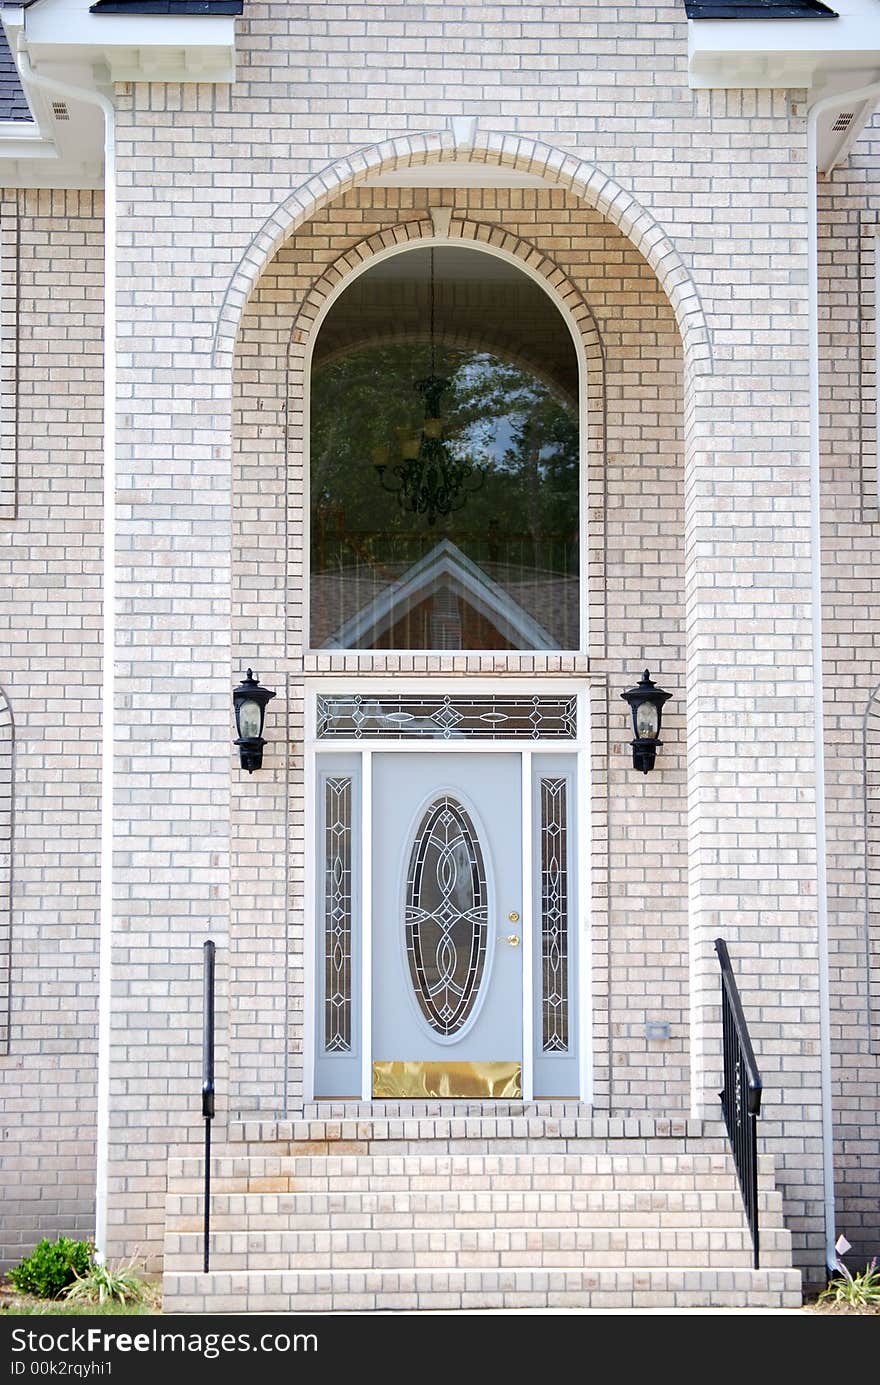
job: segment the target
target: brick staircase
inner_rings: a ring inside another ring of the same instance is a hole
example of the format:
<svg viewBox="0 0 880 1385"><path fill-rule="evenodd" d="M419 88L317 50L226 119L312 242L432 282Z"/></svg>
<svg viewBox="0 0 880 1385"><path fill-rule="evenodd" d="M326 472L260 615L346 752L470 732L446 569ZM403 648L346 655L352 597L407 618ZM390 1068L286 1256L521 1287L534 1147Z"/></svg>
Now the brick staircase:
<svg viewBox="0 0 880 1385"><path fill-rule="evenodd" d="M166 1219L165 1312L434 1310L524 1308L798 1307L801 1299L800 1273L791 1267L791 1248L770 1158L760 1157L761 1270L752 1269L752 1249L730 1156L720 1131L684 1121L657 1122L523 1116L521 1108L507 1116L434 1115L412 1120L367 1116L349 1121L308 1120L238 1127L212 1160L212 1272L202 1271L202 1162L190 1147L170 1159Z"/></svg>

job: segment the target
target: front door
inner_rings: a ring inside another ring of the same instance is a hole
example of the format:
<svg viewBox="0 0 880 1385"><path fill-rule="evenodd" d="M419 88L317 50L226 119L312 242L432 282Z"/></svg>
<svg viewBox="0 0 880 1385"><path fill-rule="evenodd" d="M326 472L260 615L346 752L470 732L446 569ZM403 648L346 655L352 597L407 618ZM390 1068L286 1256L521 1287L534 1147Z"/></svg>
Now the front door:
<svg viewBox="0 0 880 1385"><path fill-rule="evenodd" d="M523 1022L523 918L522 761L517 753L375 753L372 772L372 1091L375 1098L521 1097L522 1091Z"/></svg>
<svg viewBox="0 0 880 1385"><path fill-rule="evenodd" d="M468 698L442 694L336 695L319 699L314 776L314 985L314 1094L321 1099L577 1098L588 1089L587 1059L579 1035L589 1033L585 986L579 982L583 901L577 863L587 857L586 814L581 813L574 699L550 695Z"/></svg>

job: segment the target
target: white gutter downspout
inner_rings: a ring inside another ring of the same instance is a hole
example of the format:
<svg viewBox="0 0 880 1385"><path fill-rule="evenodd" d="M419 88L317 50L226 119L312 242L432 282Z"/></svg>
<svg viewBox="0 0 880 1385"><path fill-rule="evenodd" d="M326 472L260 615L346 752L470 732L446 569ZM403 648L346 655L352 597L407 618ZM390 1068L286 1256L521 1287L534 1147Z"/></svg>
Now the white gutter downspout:
<svg viewBox="0 0 880 1385"><path fill-rule="evenodd" d="M836 1252L831 1045L825 787L823 654L822 637L822 603L820 418L818 247L818 119L824 112L860 101L880 100L880 81L851 91L842 91L818 100L809 108L807 120L808 208L808 292L810 399L811 576L812 584L812 668L813 674L816 799L817 899L819 962L820 1048L824 1200L827 1267L835 1270Z"/></svg>
<svg viewBox="0 0 880 1385"><path fill-rule="evenodd" d="M113 833L115 716L114 699L114 672L116 633L115 607L116 387L116 250L117 228L115 108L106 96L35 72L22 45L24 35L20 33L16 57L23 82L76 102L98 106L104 115L105 153L103 404L103 504L102 695L99 951L95 1246L97 1259L103 1262L106 1252L109 1133L111 982L113 905Z"/></svg>

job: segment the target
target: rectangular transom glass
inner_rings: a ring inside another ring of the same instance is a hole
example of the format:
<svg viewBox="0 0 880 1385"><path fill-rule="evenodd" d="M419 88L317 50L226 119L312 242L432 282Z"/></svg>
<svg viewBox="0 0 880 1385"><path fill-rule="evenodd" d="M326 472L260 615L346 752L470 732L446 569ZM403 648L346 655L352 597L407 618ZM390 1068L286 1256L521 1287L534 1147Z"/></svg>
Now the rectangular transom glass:
<svg viewBox="0 0 880 1385"><path fill-rule="evenodd" d="M483 697L463 697L451 695L427 696L420 694L382 695L355 694L320 695L317 700L317 734L319 739L448 740L574 740L577 734L576 697L572 695L550 696L539 695Z"/></svg>

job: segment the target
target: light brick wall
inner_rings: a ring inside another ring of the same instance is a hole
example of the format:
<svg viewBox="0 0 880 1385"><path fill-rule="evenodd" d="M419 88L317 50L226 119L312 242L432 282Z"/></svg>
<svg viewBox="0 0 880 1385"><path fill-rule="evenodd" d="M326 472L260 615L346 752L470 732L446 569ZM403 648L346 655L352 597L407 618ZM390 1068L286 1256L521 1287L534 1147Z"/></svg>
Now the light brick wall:
<svg viewBox="0 0 880 1385"><path fill-rule="evenodd" d="M499 137L481 157L545 173L520 150L535 139L600 169L589 188L605 221L563 190L468 193L471 213L537 242L582 287L609 346L607 458L602 560L608 597L606 648L592 651L597 722L606 738L609 859L597 887L610 890L606 1029L612 1110L653 1110L660 1075L679 1111L685 1101L683 996L689 995L695 1109L717 1112L717 970L710 942L721 932L731 945L766 1079L766 1136L777 1157L802 1260L820 1264L822 1234L809 597L804 123L781 92L689 92L686 79L686 28L680 4L654 8L648 44L642 6L290 6L250 3L242 23L239 77L234 87L142 85L119 87L120 278L118 820L111 1154L111 1249L161 1246L167 1144L199 1139L201 941L218 940L221 1120L228 1100L277 1109L286 1089L296 1098L302 970L284 957L301 946L301 919L284 886L302 881L303 821L297 798L302 676L327 665L301 653L289 597L303 558L282 536L301 534L282 437L279 317L337 252L335 214L303 202L301 228L272 266L259 249L266 219L321 170L364 147L406 135L422 151L464 112ZM70 916L70 889L57 901L53 871L86 862L74 885L93 903L98 725L85 701L78 711L95 740L45 783L46 731L72 678L94 691L98 668L75 644L77 611L51 642L41 631L56 613L41 590L29 640L23 640L17 567L11 679L0 671L16 712L21 687L36 736L23 726L24 823L39 843L47 797L58 795L51 848L23 878L22 937ZM100 425L98 391L55 323L44 352L59 383L31 417L23 376L19 440L19 505L34 504L39 534L13 527L3 541L49 549L52 563L81 562L96 551L95 512L74 524L75 554L52 547L60 496L82 479L66 438L68 402L94 448ZM673 692L660 771L639 785L628 766L626 709L616 696L646 659ZM71 240L84 235L83 201L42 196L42 255L53 297L42 319L94 288L100 250L93 221L86 280L70 270ZM280 696L271 709L267 771L250 779L235 767L229 687L249 660ZM709 323L715 360L711 377L688 335L683 467L678 344L655 278L608 221L625 219L663 276L681 321ZM328 199L347 202L344 235L353 240L408 214L423 193L347 194L327 173ZM233 441L233 372L211 352L224 301L235 319L244 297L234 272L244 264L252 280L268 269L244 323ZM671 1062L645 1047L638 1028L660 998L675 1013ZM50 511L27 466L49 466L46 421L63 457ZM684 659L687 665L689 985L685 976ZM637 638L626 584L636 584L645 602ZM93 568L64 604L95 600ZM647 829L652 850L637 863L629 841ZM64 267L48 268L48 226L64 213L51 249ZM56 1178L68 1154L40 1144ZM59 973L52 986L94 985ZM545 174L565 183L561 157ZM280 746L282 726L293 749L286 764ZM616 254L626 287L612 281Z"/></svg>
<svg viewBox="0 0 880 1385"><path fill-rule="evenodd" d="M19 326L18 321L19 204L16 193L7 191L0 196L0 521L14 519L16 510L18 363Z"/></svg>
<svg viewBox="0 0 880 1385"><path fill-rule="evenodd" d="M4 193L0 206L15 205L18 228L18 488L16 518L0 522L0 675L16 726L10 1038L8 1055L0 1056L3 1159L0 1259L18 1259L43 1233L93 1234L96 1019L100 696L102 239L102 199L90 193Z"/></svg>
<svg viewBox="0 0 880 1385"><path fill-rule="evenodd" d="M137 699L120 732L137 738L137 753L119 781L124 884L119 903L118 1035L127 1045L115 1078L126 1099L114 1116L113 1220L131 1242L154 1243L161 1214L158 1186L144 1217L142 1185L122 1172L132 1137L144 1153L143 1178L171 1136L198 1135L198 946L209 925L223 941L229 883L225 816L230 795L255 810L267 792L270 842L281 837L280 765L246 786L229 770L230 374L213 366L209 349L233 270L243 260L260 276L260 229L296 188L343 155L396 136L441 130L464 111L483 129L545 141L599 166L589 194L612 219L626 216L659 264L684 263L672 293L706 312L716 354L716 375L690 378L683 552L687 585L691 988L697 1108L717 1111L717 971L710 940L724 932L737 960L768 1078L766 1134L777 1152L803 1256L821 1259L815 870L810 749L804 128L783 93L690 93L686 83L686 30L679 7L654 10L649 64L637 7L503 10L482 5L404 10L330 5L307 13L253 3L242 27L240 77L234 88L134 86L119 90L123 356L122 485L131 484L132 505L122 513L123 591L132 604L131 657L121 668L120 697ZM173 686L183 725L169 769L169 735L160 725ZM270 986L277 987L280 916L273 906L266 945ZM278 648L276 577L268 594L269 649ZM169 848L161 871L136 868L164 837ZM296 878L299 822L292 817L289 849ZM638 1101L637 1078L625 1058L620 1072ZM512 136L499 156L515 165L519 146ZM633 654L626 629L619 633L628 675ZM273 1015L268 1032L254 1031L277 1045L280 1022ZM260 859L248 869L268 892ZM612 458L611 485L623 475L623 462ZM281 688L281 669L257 670ZM606 173L621 185L602 199ZM167 580L173 518L173 582ZM299 715L290 687L290 729Z"/></svg>
<svg viewBox="0 0 880 1385"><path fill-rule="evenodd" d="M845 164L820 186L820 252L822 385L823 571L829 911L837 1215L839 1228L852 1243L854 1262L876 1254L880 1240L880 1055L871 1040L869 998L878 1004L877 969L880 956L880 903L875 880L866 878L864 718L880 679L880 526L877 509L875 374L875 288L874 237L880 233L880 191L877 184L880 124L876 118ZM868 810L877 814L877 781L868 784Z"/></svg>
<svg viewBox="0 0 880 1385"><path fill-rule="evenodd" d="M10 978L12 958L12 925L11 910L12 888L14 748L14 726L8 701L0 688L0 1057L8 1055L10 1044Z"/></svg>

